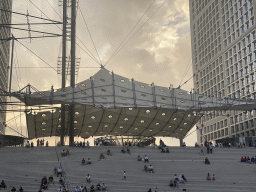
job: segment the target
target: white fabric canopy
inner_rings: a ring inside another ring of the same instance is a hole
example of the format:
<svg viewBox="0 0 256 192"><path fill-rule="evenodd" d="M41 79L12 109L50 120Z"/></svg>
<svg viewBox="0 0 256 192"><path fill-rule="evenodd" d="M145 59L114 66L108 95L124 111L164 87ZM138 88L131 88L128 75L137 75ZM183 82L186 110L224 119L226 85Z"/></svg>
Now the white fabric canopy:
<svg viewBox="0 0 256 192"><path fill-rule="evenodd" d="M201 117L195 115L201 111L224 110L250 110L256 108L255 100L246 101L225 99L211 98L193 93L187 93L185 90L151 85L140 82L117 75L105 69L102 69L89 79L77 84L75 88L69 87L55 90L36 92L29 94L20 93L15 96L24 102L29 106L51 104L59 104L64 103L66 104L75 103L75 134L83 137L107 135L160 136L183 137ZM53 112L43 112L35 114L31 112L27 114L27 121L29 138L33 138L47 136L55 136L60 135L60 110L58 109ZM66 127L68 127L68 112L66 112ZM69 135L67 130L66 135Z"/></svg>

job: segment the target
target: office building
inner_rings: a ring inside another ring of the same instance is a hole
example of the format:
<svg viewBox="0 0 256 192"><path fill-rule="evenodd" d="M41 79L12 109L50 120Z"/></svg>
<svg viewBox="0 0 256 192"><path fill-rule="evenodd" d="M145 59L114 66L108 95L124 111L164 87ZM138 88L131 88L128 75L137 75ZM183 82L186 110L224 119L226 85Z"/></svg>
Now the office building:
<svg viewBox="0 0 256 192"><path fill-rule="evenodd" d="M224 100L227 98L238 99L255 99L256 85L255 86L256 70L256 52L255 13L256 1L250 0L189 0L190 12L191 38L193 71L194 77L194 88L197 93L212 97L218 97ZM202 143L206 141L216 141L227 138L238 138L255 136L256 114L256 110L248 111L229 111L228 108L224 111L212 111L204 114L197 125L198 142Z"/></svg>
<svg viewBox="0 0 256 192"><path fill-rule="evenodd" d="M8 69L9 63L10 45L10 41L2 40L0 42L0 88L7 91L8 85ZM5 102L7 101L5 96L0 96L0 134L5 134L5 128L6 116L5 109L6 111L6 106ZM11 14L10 12L0 11L0 25L5 24L11 23ZM3 10L7 10L11 11L12 9L12 1L10 0L4 0L0 2L0 9ZM10 36L10 28L0 27L0 39L8 39Z"/></svg>

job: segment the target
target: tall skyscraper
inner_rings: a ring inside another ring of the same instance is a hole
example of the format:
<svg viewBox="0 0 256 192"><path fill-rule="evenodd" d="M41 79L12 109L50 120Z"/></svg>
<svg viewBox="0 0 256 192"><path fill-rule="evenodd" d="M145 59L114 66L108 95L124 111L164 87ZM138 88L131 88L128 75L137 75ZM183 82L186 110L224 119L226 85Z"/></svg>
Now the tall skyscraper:
<svg viewBox="0 0 256 192"><path fill-rule="evenodd" d="M224 100L227 98L238 99L255 99L256 87L255 81L256 77L256 35L255 14L256 0L189 0L190 12L191 36L194 82L194 87L196 92L211 97L218 97ZM197 126L198 128L197 134L199 143L206 141L214 141L229 138L233 138L255 136L256 115L256 111L229 111L228 109L224 111L212 111L204 114Z"/></svg>
<svg viewBox="0 0 256 192"><path fill-rule="evenodd" d="M10 41L2 40L0 42L0 88L7 91L8 85L8 73L9 59L10 45ZM6 107L5 101L6 103L6 97L0 95L0 134L5 134L5 129L6 115L5 111ZM11 14L10 12L0 11L0 25L3 24L7 24L11 23ZM0 9L4 10L8 10L11 11L12 9L12 0L2 0L4 1L0 1ZM0 39L8 39L10 36L10 28L0 27Z"/></svg>

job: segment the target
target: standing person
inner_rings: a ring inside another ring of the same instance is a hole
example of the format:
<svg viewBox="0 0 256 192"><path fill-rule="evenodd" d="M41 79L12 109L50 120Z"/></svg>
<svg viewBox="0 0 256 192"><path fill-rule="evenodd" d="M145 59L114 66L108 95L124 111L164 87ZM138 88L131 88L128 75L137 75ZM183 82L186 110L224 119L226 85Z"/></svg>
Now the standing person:
<svg viewBox="0 0 256 192"><path fill-rule="evenodd" d="M37 147L39 147L39 142L40 142L38 138L37 143Z"/></svg>
<svg viewBox="0 0 256 192"><path fill-rule="evenodd" d="M16 192L16 188L14 186L11 190L11 192Z"/></svg>
<svg viewBox="0 0 256 192"><path fill-rule="evenodd" d="M206 146L207 148L207 154L209 154L209 151L210 147L208 142Z"/></svg>
<svg viewBox="0 0 256 192"><path fill-rule="evenodd" d="M154 138L153 136L152 142L155 147L155 145L156 138Z"/></svg>
<svg viewBox="0 0 256 192"><path fill-rule="evenodd" d="M126 180L126 171L124 171L123 178L123 180Z"/></svg>
<svg viewBox="0 0 256 192"><path fill-rule="evenodd" d="M87 142L87 147L89 148L90 147L89 142L88 140Z"/></svg>
<svg viewBox="0 0 256 192"><path fill-rule="evenodd" d="M211 142L209 148L210 148L210 152L212 155L213 146Z"/></svg>
<svg viewBox="0 0 256 192"><path fill-rule="evenodd" d="M23 192L23 188L21 186L19 189L19 192Z"/></svg>

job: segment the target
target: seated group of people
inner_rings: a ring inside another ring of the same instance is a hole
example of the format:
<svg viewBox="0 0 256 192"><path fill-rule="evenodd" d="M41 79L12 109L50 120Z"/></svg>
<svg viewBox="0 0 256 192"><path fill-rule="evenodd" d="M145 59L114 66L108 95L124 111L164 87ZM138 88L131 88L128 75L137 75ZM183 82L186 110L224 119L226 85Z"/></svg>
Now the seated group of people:
<svg viewBox="0 0 256 192"><path fill-rule="evenodd" d="M78 147L87 148L85 147L89 148L90 147L89 142L88 140L85 144L85 141L83 142L76 141L78 142L74 142L72 143L70 142L69 146L72 147Z"/></svg>
<svg viewBox="0 0 256 192"><path fill-rule="evenodd" d="M206 180L211 181L211 180L215 180L215 175L213 173L212 178L208 172L206 179Z"/></svg>
<svg viewBox="0 0 256 192"><path fill-rule="evenodd" d="M255 164L256 162L256 156L254 157L252 156L251 160L248 155L246 158L246 155L245 157L241 157L241 162L251 163Z"/></svg>
<svg viewBox="0 0 256 192"><path fill-rule="evenodd" d="M174 180L170 180L169 186L173 188L179 188L177 180L172 181Z"/></svg>
<svg viewBox="0 0 256 192"><path fill-rule="evenodd" d="M90 192L101 191L105 190L106 192L106 188L107 188L105 184L103 183L101 187L100 183L98 183L95 188L93 184L90 188Z"/></svg>
<svg viewBox="0 0 256 192"><path fill-rule="evenodd" d="M75 192L87 192L87 190L86 186L84 186L78 187L78 185L75 189Z"/></svg>
<svg viewBox="0 0 256 192"><path fill-rule="evenodd" d="M161 149L161 153L169 153L169 148L166 148L166 149L163 147L159 148Z"/></svg>
<svg viewBox="0 0 256 192"><path fill-rule="evenodd" d="M127 146L126 152L124 146L121 151L121 153L126 154L124 153L128 153L130 156L130 150Z"/></svg>
<svg viewBox="0 0 256 192"><path fill-rule="evenodd" d="M32 149L34 147L34 143L32 141L30 145L29 141L28 140L25 146L27 148L31 147Z"/></svg>
<svg viewBox="0 0 256 192"><path fill-rule="evenodd" d="M61 153L62 158L64 156L70 155L69 150L67 150L63 149Z"/></svg>
<svg viewBox="0 0 256 192"><path fill-rule="evenodd" d="M148 173L154 173L154 170L152 165L150 164L147 168L147 165L144 166L144 171Z"/></svg>
<svg viewBox="0 0 256 192"><path fill-rule="evenodd" d="M186 182L187 182L187 180L183 173L178 177L176 173L174 176L174 181L178 182L178 181L183 184Z"/></svg>
<svg viewBox="0 0 256 192"><path fill-rule="evenodd" d="M87 161L87 163L83 157L82 161L82 165L91 164L91 161L89 157Z"/></svg>

